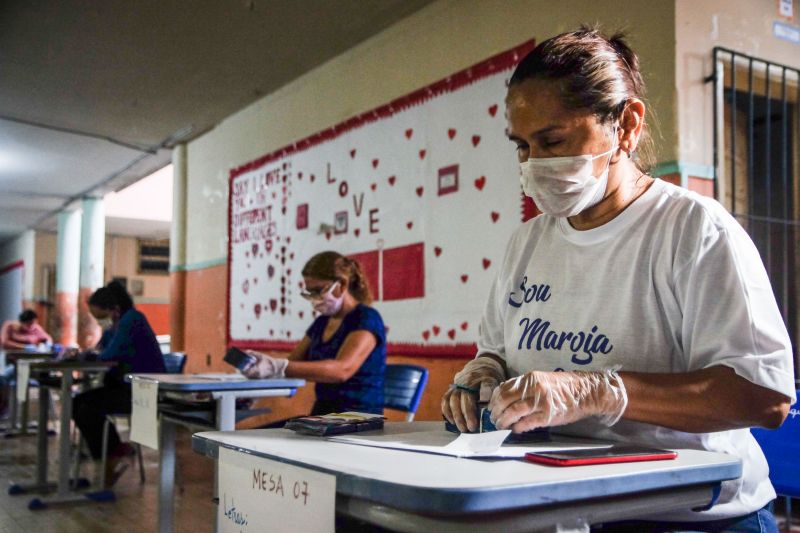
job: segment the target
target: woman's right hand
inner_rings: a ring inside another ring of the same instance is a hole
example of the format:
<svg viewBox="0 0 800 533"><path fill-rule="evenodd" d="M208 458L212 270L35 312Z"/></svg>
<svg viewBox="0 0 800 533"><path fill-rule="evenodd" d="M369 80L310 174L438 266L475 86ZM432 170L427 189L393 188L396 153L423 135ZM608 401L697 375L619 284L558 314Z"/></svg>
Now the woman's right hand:
<svg viewBox="0 0 800 533"><path fill-rule="evenodd" d="M468 362L463 369L454 376L453 383L443 396L441 403L442 413L447 420L456 425L461 432L474 432L478 430L478 408L477 403L480 399L481 389L488 388L489 393L505 379L505 372L501 364L492 357L480 356ZM484 400L488 401L488 397Z"/></svg>

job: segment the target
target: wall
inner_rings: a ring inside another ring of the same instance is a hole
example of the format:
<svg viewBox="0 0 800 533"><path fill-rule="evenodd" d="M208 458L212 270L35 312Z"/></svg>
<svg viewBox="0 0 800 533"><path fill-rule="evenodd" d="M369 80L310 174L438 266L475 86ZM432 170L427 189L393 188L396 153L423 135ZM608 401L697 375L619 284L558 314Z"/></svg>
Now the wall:
<svg viewBox="0 0 800 533"><path fill-rule="evenodd" d="M532 38L541 40L584 23L601 22L606 29L629 28L631 44L641 56L652 106L660 117L661 133L666 142L659 143L661 161L675 159L677 142L673 107L674 87L674 5L670 2L641 2L637 0L606 2L583 0L556 3L543 1L438 1L229 118L187 146L187 197L186 264L172 267L187 271L186 324L186 350L189 355L188 370L225 369L221 360L225 347L227 191L229 169L427 85ZM430 367L433 379L420 412L421 418L438 419L438 403L441 392L463 360L414 359ZM303 404L304 397L273 405L276 411ZM514 157L510 149L497 157ZM488 292L488 286L475 289Z"/></svg>
<svg viewBox="0 0 800 533"><path fill-rule="evenodd" d="M713 165L713 84L704 82L705 78L713 73L712 52L715 45L796 68L800 68L800 46L773 37L773 22L778 20L778 2L773 0L706 0L702 2L691 0L675 0L675 72L678 145L677 160L689 170L689 176L712 172ZM795 21L799 19L800 4L795 0Z"/></svg>
<svg viewBox="0 0 800 533"><path fill-rule="evenodd" d="M34 277L31 271L34 263L35 251L35 232L32 230L27 230L15 238L5 242L0 247L0 270L14 263L21 261L24 263L23 292L23 299L28 305L33 298L34 290Z"/></svg>
<svg viewBox="0 0 800 533"><path fill-rule="evenodd" d="M144 282L144 295L134 297L136 305L147 317L157 335L169 333L169 275L145 275L137 273L137 239L130 237L106 235L104 266L104 283L108 282L115 277L126 277L130 286L130 280L139 279ZM53 304L43 285L42 274L44 265L56 265L56 234L51 232L36 232L35 240L34 267L31 272L32 282L32 300L36 302L36 309L40 316L40 322L44 325L54 327L49 321L49 312Z"/></svg>
<svg viewBox="0 0 800 533"><path fill-rule="evenodd" d="M105 252L105 271L104 280L106 284L114 277L127 277L129 291L133 280L139 280L143 282L144 294L134 296L135 306L147 316L149 322L154 331L158 335L169 333L169 299L170 283L168 274L139 274L137 268L138 256L137 239L132 237L106 235Z"/></svg>

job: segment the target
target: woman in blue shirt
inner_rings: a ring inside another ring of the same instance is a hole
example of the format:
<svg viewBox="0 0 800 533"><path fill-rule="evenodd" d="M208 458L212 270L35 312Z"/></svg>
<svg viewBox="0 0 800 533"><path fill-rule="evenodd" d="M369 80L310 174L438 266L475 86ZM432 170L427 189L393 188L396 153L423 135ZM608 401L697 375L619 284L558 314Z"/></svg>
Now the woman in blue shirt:
<svg viewBox="0 0 800 533"><path fill-rule="evenodd" d="M103 361L113 361L117 363L106 375L102 387L84 392L75 397L73 405L73 417L85 440L94 459L100 459L102 451L102 430L107 414L131 413L131 387L123 381L126 373L165 373L163 357L154 333L145 316L133 306L132 298L121 284L114 281L92 293L88 301L90 311L100 324L110 323L110 328L106 329L95 352L91 356ZM112 425L109 432L107 470L106 479L113 483L117 464L130 451L129 446L120 442L116 429Z"/></svg>
<svg viewBox="0 0 800 533"><path fill-rule="evenodd" d="M307 262L302 271L305 287L301 295L308 300L319 315L307 330L304 337L287 358L277 358L253 351L247 351L256 357L256 362L244 370L245 375L254 378L293 377L316 381L316 400L311 414L316 415L334 412L355 411L382 414L384 399L383 393L386 358L386 338L384 325L380 313L368 305L372 302L370 289L359 263L336 252L328 251L315 255Z"/></svg>

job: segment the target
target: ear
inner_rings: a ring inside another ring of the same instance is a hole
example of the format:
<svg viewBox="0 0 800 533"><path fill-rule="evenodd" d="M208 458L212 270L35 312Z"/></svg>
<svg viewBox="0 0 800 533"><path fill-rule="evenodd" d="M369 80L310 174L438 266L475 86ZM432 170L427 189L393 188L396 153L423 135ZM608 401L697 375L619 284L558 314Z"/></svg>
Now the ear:
<svg viewBox="0 0 800 533"><path fill-rule="evenodd" d="M341 297L347 289L348 285L348 280L341 278L337 279L337 285L331 293L337 298Z"/></svg>
<svg viewBox="0 0 800 533"><path fill-rule="evenodd" d="M637 98L632 98L627 103L620 117L620 131L619 146L621 150L630 156L637 148L644 124L645 110L645 105L643 101Z"/></svg>

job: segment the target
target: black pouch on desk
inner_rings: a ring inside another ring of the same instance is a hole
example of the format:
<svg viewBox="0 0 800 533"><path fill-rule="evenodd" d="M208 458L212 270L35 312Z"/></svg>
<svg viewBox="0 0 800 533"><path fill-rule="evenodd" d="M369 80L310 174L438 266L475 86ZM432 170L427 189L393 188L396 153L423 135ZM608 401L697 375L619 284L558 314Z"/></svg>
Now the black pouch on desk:
<svg viewBox="0 0 800 533"><path fill-rule="evenodd" d="M325 436L345 434L380 429L384 428L384 417L379 415L351 412L334 413L318 416L307 416L294 418L287 421L284 427L302 434L321 436Z"/></svg>

